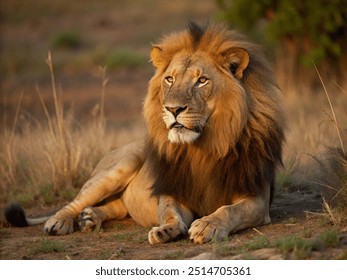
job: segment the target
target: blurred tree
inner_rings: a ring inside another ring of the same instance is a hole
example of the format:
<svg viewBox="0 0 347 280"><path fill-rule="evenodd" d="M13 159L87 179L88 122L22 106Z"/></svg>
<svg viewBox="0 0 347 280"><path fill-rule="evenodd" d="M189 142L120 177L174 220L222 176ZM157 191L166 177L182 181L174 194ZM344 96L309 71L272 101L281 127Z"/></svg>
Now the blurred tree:
<svg viewBox="0 0 347 280"><path fill-rule="evenodd" d="M335 81L341 84L347 81L347 0L259 0L255 1L249 0L216 0L222 11L220 16L230 24L252 33L256 30L262 32L265 38L272 42L277 43L275 63L279 81L283 88L288 89L292 88L298 90L297 84L312 88L317 82L317 74L312 70L313 62L317 65L319 70L325 81Z"/></svg>

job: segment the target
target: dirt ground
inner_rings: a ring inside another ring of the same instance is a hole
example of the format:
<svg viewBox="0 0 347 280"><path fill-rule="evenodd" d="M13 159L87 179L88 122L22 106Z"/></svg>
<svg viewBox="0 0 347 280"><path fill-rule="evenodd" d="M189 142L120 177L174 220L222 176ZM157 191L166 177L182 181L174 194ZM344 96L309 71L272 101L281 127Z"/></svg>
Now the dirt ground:
<svg viewBox="0 0 347 280"><path fill-rule="evenodd" d="M122 221L113 221L106 223L100 232L87 233L75 232L69 235L61 236L47 236L43 234L42 225L26 228L18 228L8 227L5 222L0 230L1 244L0 259L78 259L123 259L127 260L136 259L190 259L194 258L203 259L317 259L346 259L347 245L347 235L340 235L338 246L319 247L315 248L307 255L296 255L294 251L284 252L272 245L277 240L286 236L294 235L307 240L314 239L332 226L320 215L322 207L319 194L298 191L294 193L278 194L271 207L272 224L245 230L236 234L231 235L229 240L221 242L216 242L200 245L192 244L188 238L175 242L159 245L149 245L147 237L149 229L137 225L129 218ZM266 237L271 246L249 246L245 248L245 244L250 244L261 237ZM27 212L32 215L45 213L46 209L32 208Z"/></svg>
<svg viewBox="0 0 347 280"><path fill-rule="evenodd" d="M39 104L36 92L38 86L49 106L50 86L48 70L40 72L49 48L48 40L58 27L68 29L72 26L86 38L79 49L68 53L68 60L63 60L61 50L54 51L52 56L57 57L57 79L62 92L64 103L74 107L74 111L77 119L87 118L92 112L99 99L100 85L100 74L96 74L97 67L83 57L75 58L82 52L88 57L94 53L87 48L98 42L129 49L148 57L150 44L164 32L184 27L188 19L192 19L203 22L214 17L217 11L214 1L205 0L196 5L196 1L173 1L169 5L160 4L160 1L118 1L113 6L111 1L88 1L89 6L81 6L72 2L60 1L53 7L34 5L19 6L21 1L2 1L2 14L8 15L2 21L2 55L8 56L2 68L0 109L7 112L7 116L14 116L20 93L24 92L22 103L22 115L31 114L36 118L40 118ZM285 236L297 236L305 240L315 240L328 229L333 227L326 217L322 215L322 202L319 192L302 187L291 190L278 190L271 207L272 224L246 230L230 236L229 240L201 245L192 244L188 239L160 245L149 245L147 238L148 228L143 228L137 225L129 218L123 221L115 221L107 223L100 232L86 233L77 232L64 236L47 236L43 234L42 227L18 228L10 227L0 218L0 259L189 259L193 258L274 259L347 259L347 234L339 232L338 244L314 246L306 255L295 254L298 248L282 250L275 246L276 241ZM108 72L109 81L107 87L106 106L105 110L110 126L117 128L126 128L142 122L141 104L146 92L147 84L153 70L148 63L136 69L115 69ZM42 215L53 207L38 205L28 209L28 216ZM26 64L12 46L22 45L18 53L27 51L33 60ZM260 237L265 237L268 244L253 245ZM35 1L42 4L48 2Z"/></svg>

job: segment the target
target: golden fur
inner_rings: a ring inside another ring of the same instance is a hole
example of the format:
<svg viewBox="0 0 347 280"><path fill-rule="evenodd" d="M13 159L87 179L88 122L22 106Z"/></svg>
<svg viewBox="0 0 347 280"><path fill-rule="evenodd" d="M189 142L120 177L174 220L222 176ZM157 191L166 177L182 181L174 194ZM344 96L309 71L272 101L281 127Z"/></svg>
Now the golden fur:
<svg viewBox="0 0 347 280"><path fill-rule="evenodd" d="M191 23L187 30L165 36L159 43L153 46L151 57L156 72L150 82L147 96L144 103L144 114L149 134L145 140L118 149L101 161L91 179L85 184L76 199L47 220L44 231L49 234L65 234L73 231L73 220L77 218L81 229L87 231L100 227L103 221L115 218L121 219L128 214L139 224L156 226L149 232L149 242L153 244L170 241L188 233L192 242L201 243L225 237L232 232L270 222L269 213L270 192L273 185L276 165L281 162L282 143L284 136L280 93L272 73L259 48L237 33L228 30L222 25L210 25L204 28ZM101 207L92 207L110 195L115 195Z"/></svg>

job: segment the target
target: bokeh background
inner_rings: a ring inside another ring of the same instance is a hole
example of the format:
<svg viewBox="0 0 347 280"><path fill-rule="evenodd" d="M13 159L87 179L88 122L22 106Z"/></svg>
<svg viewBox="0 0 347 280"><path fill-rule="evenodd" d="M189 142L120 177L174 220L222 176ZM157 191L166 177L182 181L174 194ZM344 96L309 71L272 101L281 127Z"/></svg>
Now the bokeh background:
<svg viewBox="0 0 347 280"><path fill-rule="evenodd" d="M36 97L39 90L48 106L51 109L50 74L45 61L50 50L52 54L57 88L66 109L74 106L74 115L79 119L91 116L96 109L95 107L99 102L102 73L98 67L107 67L108 80L105 110L108 119L118 125L127 125L141 116L141 103L146 93L147 83L153 72L149 60L150 45L164 33L184 28L189 19L204 22L215 17L219 7L212 1L206 0L197 3L190 1L129 1L115 0L95 1L91 0L81 1L28 1L15 1L1 1L1 111L7 110L7 125L12 123L11 116L15 110L21 93L23 93L21 105L21 115L30 114L31 118L42 118L42 108Z"/></svg>
<svg viewBox="0 0 347 280"><path fill-rule="evenodd" d="M149 0L78 0L74 1L16 0L1 0L0 16L1 32L0 76L0 207L10 201L17 201L26 207L51 206L71 200L86 180L101 156L117 146L145 136L145 129L142 114L142 104L153 69L149 61L150 46L163 34L185 28L189 20L202 24L209 21L222 22L245 33L262 46L273 67L283 93L288 122L287 140L284 152L284 167L279 170L276 187L279 193L298 192L298 198L305 192L323 193L327 190L333 190L331 197L335 202L337 197L347 205L347 168L345 147L347 122L347 50L347 0L315 1L303 0L263 1L239 0L179 0L171 1ZM333 221L345 225L345 215Z"/></svg>

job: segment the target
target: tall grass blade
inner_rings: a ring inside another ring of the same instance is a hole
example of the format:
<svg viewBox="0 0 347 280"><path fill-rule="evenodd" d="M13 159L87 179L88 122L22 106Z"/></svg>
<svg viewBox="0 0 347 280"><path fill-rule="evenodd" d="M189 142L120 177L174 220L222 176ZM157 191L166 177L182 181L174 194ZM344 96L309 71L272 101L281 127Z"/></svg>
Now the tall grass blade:
<svg viewBox="0 0 347 280"><path fill-rule="evenodd" d="M329 103L330 109L332 113L333 121L334 124L336 128L342 152L344 156L345 158L346 156L346 155L345 151L341 134L341 131L338 124L334 109L331 102L330 97L326 88L323 80L315 64L316 63L313 63L315 70L319 78L324 90L326 96Z"/></svg>

